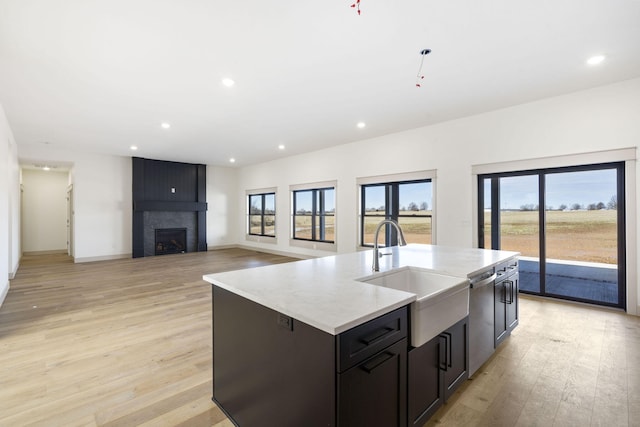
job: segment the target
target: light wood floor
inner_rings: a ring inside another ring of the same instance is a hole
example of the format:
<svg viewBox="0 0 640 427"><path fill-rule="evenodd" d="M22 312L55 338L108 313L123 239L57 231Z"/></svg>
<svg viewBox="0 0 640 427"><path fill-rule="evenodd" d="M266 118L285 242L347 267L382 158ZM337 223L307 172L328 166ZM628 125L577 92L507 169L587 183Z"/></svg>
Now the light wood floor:
<svg viewBox="0 0 640 427"><path fill-rule="evenodd" d="M211 401L211 304L210 285L200 279L202 274L290 261L283 257L236 249L192 254L80 264L73 264L68 257L57 255L25 257L0 312L0 426L204 426L227 427L232 425ZM552 426L640 426L640 318L609 310L523 297L521 301L521 324L484 367L431 419L427 426Z"/></svg>
<svg viewBox="0 0 640 427"><path fill-rule="evenodd" d="M25 257L0 310L0 427L39 425L46 426L233 426L212 402L211 285L202 280L202 274L292 261L288 258L235 249L188 254L80 264L73 264L70 258L60 255Z"/></svg>
<svg viewBox="0 0 640 427"><path fill-rule="evenodd" d="M640 318L616 311L520 295L520 324L486 364L456 392L453 398L436 413L426 426L622 426L640 426Z"/></svg>

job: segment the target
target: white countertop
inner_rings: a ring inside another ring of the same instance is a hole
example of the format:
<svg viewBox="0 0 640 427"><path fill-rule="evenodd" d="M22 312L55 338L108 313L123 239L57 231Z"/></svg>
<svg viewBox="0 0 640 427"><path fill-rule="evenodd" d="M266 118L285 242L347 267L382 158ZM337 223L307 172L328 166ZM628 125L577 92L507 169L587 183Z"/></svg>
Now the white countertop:
<svg viewBox="0 0 640 427"><path fill-rule="evenodd" d="M415 294L365 283L355 280L372 275L372 250L234 271L204 275L205 281L331 334L336 335L414 301ZM487 268L518 255L516 252L412 244L404 247L381 248L380 253L391 253L380 258L380 273L407 265L463 278L470 277Z"/></svg>

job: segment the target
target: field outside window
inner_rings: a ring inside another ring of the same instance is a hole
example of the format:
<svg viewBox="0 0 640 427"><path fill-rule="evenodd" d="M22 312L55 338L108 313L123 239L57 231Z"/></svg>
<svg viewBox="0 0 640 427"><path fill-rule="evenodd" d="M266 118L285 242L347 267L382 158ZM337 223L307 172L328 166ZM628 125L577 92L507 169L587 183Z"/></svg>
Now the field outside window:
<svg viewBox="0 0 640 427"><path fill-rule="evenodd" d="M293 191L293 238L299 240L305 240L332 243L336 241L335 228L335 188L323 188Z"/></svg>
<svg viewBox="0 0 640 427"><path fill-rule="evenodd" d="M375 230L380 221L387 219L397 220L402 229L407 243L419 243L432 244L432 183L430 179L410 182L395 182L365 185L361 186L362 215L361 220L361 246L370 246L374 244ZM379 241L386 246L396 244L395 230L384 226L380 231Z"/></svg>

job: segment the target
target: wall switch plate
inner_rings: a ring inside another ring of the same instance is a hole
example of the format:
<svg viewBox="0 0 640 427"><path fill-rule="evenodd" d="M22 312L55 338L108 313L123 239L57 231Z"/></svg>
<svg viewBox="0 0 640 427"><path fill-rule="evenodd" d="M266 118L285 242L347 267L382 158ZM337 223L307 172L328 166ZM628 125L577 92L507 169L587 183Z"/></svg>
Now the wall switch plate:
<svg viewBox="0 0 640 427"><path fill-rule="evenodd" d="M291 332L293 329L293 318L292 318L281 313L278 313L277 323L279 327L290 330Z"/></svg>
<svg viewBox="0 0 640 427"><path fill-rule="evenodd" d="M171 189L171 193L175 193L176 191L176 190L173 186Z"/></svg>

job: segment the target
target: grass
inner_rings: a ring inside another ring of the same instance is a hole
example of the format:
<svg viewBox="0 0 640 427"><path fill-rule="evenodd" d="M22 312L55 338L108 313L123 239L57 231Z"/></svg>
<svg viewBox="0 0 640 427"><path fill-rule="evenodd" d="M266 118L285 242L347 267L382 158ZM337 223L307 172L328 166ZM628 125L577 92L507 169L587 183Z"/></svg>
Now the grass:
<svg viewBox="0 0 640 427"><path fill-rule="evenodd" d="M592 211L546 211L546 258L612 264L617 264L617 210L594 210ZM502 211L501 216L501 249L519 251L524 256L539 257L538 240L539 226L538 213L533 211ZM485 216L485 235L490 235L490 225Z"/></svg>
<svg viewBox="0 0 640 427"><path fill-rule="evenodd" d="M428 244L432 243L431 222L431 217L408 216L399 218L399 223L402 229L404 236L408 243L419 243ZM365 217L364 237L364 241L369 244L373 244L374 239L375 229L380 221L384 218L384 215L373 217ZM416 211L416 215L432 215L432 211ZM379 241L384 242L385 229L380 230ZM410 212L401 212L401 215L410 215Z"/></svg>
<svg viewBox="0 0 640 427"><path fill-rule="evenodd" d="M546 258L610 264L617 264L617 210L594 210L592 211L546 211ZM501 216L501 247L505 250L519 251L523 256L539 257L539 228L538 213L534 211L502 211ZM425 217L400 217L400 223L408 243L432 243L431 218ZM373 244L375 227L383 219L383 215L366 217L364 235L366 243ZM297 237L311 239L311 217L297 217L296 232ZM335 217L329 216L326 220L326 240L335 240ZM485 215L485 233L487 240L484 247L490 247L490 228L489 215ZM420 215L432 215L431 211L415 212ZM380 233L379 241L384 242L384 227Z"/></svg>

